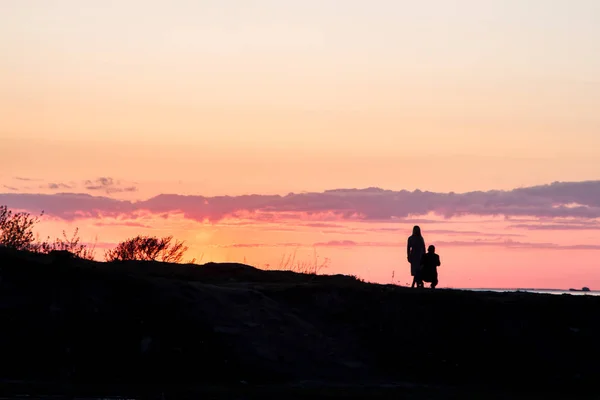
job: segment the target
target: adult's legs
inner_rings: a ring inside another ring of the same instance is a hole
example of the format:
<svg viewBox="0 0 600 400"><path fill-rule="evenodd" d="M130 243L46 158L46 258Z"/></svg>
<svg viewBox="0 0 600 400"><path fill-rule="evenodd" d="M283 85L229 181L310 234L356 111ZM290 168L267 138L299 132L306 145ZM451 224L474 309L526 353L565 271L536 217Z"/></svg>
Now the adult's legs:
<svg viewBox="0 0 600 400"><path fill-rule="evenodd" d="M435 276L434 276L432 280L431 287L432 289L436 289L434 288L436 287L438 283L438 279L437 275Z"/></svg>
<svg viewBox="0 0 600 400"><path fill-rule="evenodd" d="M419 264L414 262L415 261L411 261L411 274L413 277L411 288L414 288L415 286L419 286L420 279L419 274Z"/></svg>
<svg viewBox="0 0 600 400"><path fill-rule="evenodd" d="M414 275L414 279L418 288L423 288L424 286L422 278L422 275L420 270L417 270L415 274Z"/></svg>

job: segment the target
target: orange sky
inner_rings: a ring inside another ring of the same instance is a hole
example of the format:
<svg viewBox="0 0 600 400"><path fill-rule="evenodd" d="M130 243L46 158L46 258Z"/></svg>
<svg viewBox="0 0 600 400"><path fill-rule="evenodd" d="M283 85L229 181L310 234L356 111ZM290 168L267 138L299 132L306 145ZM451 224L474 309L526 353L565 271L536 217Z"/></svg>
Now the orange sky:
<svg viewBox="0 0 600 400"><path fill-rule="evenodd" d="M318 246L319 255L332 259L328 271L353 273L374 281L389 282L393 270L401 283L409 280L403 245L420 210L417 197L406 198L409 216L400 223L390 208L383 221L343 219L335 230L299 225L298 218L330 218L300 213L291 222L278 213L276 222L251 219L251 225L238 225L247 204L228 210L233 213L210 223L198 219L196 205L186 205L187 215L178 215L181 199L174 199L167 220L153 205L140 226L126 226L139 210L117 214L102 198L94 205L102 210L71 222L77 206L89 211L93 205L66 201L72 209L58 209L52 197L30 198L31 194L82 193L126 201L147 201L162 193L201 196L281 195L337 189L377 187L395 191L420 189L438 193L504 190L548 184L556 181L580 183L600 178L600 55L600 4L594 0L569 1L422 1L379 0L374 2L333 0L277 1L144 1L4 0L0 10L0 201L37 212L43 208L57 208L40 229L58 233L66 226L80 226L82 235L110 245L136 233L171 233L188 241L192 255L214 260L247 260L258 265L270 264L296 247L276 244L297 243L309 254L314 243L349 240L352 246ZM440 200L426 210L435 221L421 224L428 242L438 243L444 264L442 286L599 286L596 257L599 232L595 186L583 184L572 189L511 198L508 207L491 192L483 198L464 197L465 216L439 221L448 204ZM504 216L538 219L544 217L545 228L515 227ZM560 208L567 193L583 208L552 214L552 207ZM399 230L368 230L381 223L391 225ZM375 213L357 198L350 205ZM372 207L388 207L384 200L374 200ZM480 212L491 204L497 214ZM481 238L493 238L496 242L481 245ZM255 243L260 247L226 247ZM523 243L518 249L508 239ZM556 215L574 220L567 224Z"/></svg>

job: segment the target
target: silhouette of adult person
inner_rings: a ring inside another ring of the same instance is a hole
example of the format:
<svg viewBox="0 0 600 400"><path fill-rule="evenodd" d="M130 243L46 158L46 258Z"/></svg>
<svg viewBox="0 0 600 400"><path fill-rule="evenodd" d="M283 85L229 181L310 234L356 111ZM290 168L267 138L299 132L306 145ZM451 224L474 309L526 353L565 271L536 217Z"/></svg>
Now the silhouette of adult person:
<svg viewBox="0 0 600 400"><path fill-rule="evenodd" d="M431 282L431 288L434 290L438 283L438 276L437 267L441 266L441 263L439 255L435 253L435 245L430 245L427 250L427 253L423 255L422 260L422 266L421 277L424 282Z"/></svg>
<svg viewBox="0 0 600 400"><path fill-rule="evenodd" d="M413 276L413 281L410 288L419 287L423 287L423 283L421 279L421 259L425 252L425 243L419 226L414 226L412 234L408 239L407 244L407 259L411 267L411 276Z"/></svg>

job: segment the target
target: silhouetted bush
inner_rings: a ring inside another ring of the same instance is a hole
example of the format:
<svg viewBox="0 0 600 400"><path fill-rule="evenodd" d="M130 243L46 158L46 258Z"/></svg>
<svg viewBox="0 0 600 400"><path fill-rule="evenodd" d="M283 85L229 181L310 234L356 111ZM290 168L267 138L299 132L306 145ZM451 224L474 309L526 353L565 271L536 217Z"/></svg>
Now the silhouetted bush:
<svg viewBox="0 0 600 400"><path fill-rule="evenodd" d="M173 263L180 263L188 247L184 245L183 241L173 240L172 236L160 238L152 236L138 236L119 243L116 248L109 250L105 253L105 257L106 261L127 261L131 260L146 261L157 261Z"/></svg>
<svg viewBox="0 0 600 400"><path fill-rule="evenodd" d="M81 244L77 227L71 238L68 238L64 230L62 238L57 238L52 242L49 236L45 241L39 241L34 233L33 228L39 221L39 217L32 216L29 212L14 212L9 210L7 206L0 206L0 244L8 248L23 250L39 253L49 253L52 251L67 251L77 257L90 260L94 259L94 255L95 251L94 247L89 247L85 244ZM44 214L41 212L40 217Z"/></svg>
<svg viewBox="0 0 600 400"><path fill-rule="evenodd" d="M71 239L66 235L66 231L62 231L63 237L61 238L57 238L53 241L51 241L49 236L46 241L34 244L32 250L36 252L44 253L48 254L52 252L60 251L65 252L65 251L70 253L74 256L82 259L93 260L95 257L95 246L88 247L88 245L80 243L80 238L78 234L80 228L76 228Z"/></svg>
<svg viewBox="0 0 600 400"><path fill-rule="evenodd" d="M0 206L0 243L6 247L21 250L32 250L32 246L34 242L35 238L33 231L34 225L39 221L39 217L35 217L28 213L24 212L13 213L7 206Z"/></svg>

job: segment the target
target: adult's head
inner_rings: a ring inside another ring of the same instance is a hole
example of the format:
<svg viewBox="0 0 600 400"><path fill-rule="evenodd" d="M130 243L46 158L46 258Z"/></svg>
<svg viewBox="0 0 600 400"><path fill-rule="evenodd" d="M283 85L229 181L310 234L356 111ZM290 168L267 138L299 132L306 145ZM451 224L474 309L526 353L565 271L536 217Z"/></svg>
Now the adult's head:
<svg viewBox="0 0 600 400"><path fill-rule="evenodd" d="M421 230L419 226L414 226L413 229L413 231L412 235L415 236L421 236Z"/></svg>
<svg viewBox="0 0 600 400"><path fill-rule="evenodd" d="M433 245L429 245L428 248L428 252L433 253L435 252L435 246Z"/></svg>

